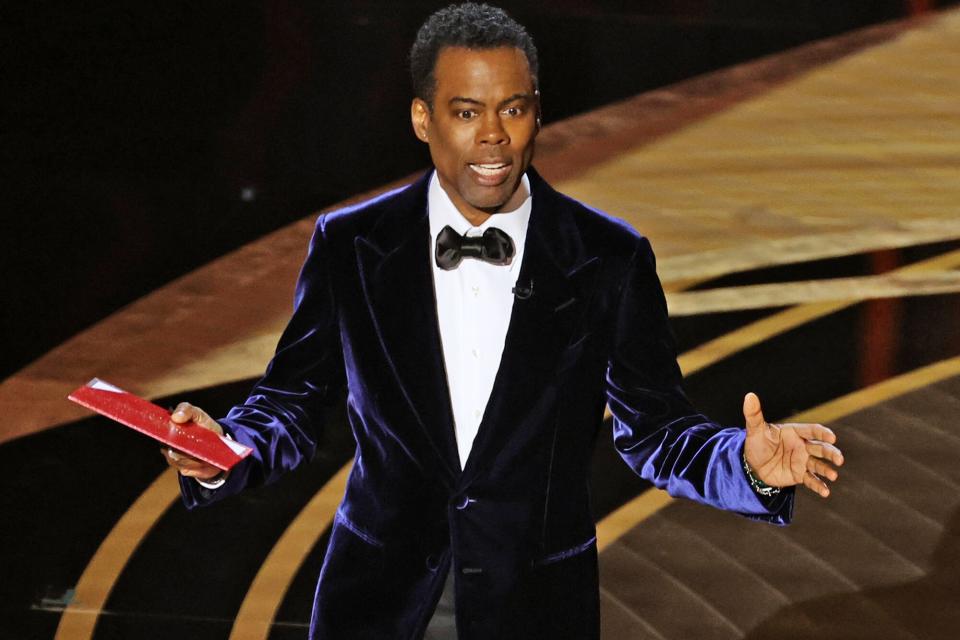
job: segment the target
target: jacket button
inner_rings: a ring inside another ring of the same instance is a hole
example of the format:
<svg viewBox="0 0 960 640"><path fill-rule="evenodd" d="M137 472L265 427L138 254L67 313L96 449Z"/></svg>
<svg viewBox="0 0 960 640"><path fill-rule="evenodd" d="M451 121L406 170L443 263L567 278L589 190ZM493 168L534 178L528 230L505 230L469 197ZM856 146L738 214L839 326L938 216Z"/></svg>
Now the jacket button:
<svg viewBox="0 0 960 640"><path fill-rule="evenodd" d="M471 503L476 502L476 500L465 495L455 500L455 508L458 510L463 510L467 508Z"/></svg>
<svg viewBox="0 0 960 640"><path fill-rule="evenodd" d="M425 563L427 568L432 572L436 572L439 567L440 559L436 554L431 554L427 556Z"/></svg>

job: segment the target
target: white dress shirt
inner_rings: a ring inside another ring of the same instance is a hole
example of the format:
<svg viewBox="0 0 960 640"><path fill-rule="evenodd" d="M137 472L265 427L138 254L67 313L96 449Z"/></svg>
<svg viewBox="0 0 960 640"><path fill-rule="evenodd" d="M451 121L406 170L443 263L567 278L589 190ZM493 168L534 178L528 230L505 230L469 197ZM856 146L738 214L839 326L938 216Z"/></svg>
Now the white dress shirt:
<svg viewBox="0 0 960 640"><path fill-rule="evenodd" d="M519 275L524 253L524 245L532 204L528 178L524 175L519 189L526 196L517 209L492 215L480 226L474 228L456 208L434 173L430 182L428 196L428 210L431 241L430 254L436 298L438 322L454 420L454 425L461 468L464 468L488 402L501 359L514 301L513 288ZM515 253L509 265L494 265L474 258L464 258L456 268L446 271L438 267L435 259L436 239L441 230L448 225L463 236L480 236L487 228L496 227L510 235L515 247Z"/></svg>

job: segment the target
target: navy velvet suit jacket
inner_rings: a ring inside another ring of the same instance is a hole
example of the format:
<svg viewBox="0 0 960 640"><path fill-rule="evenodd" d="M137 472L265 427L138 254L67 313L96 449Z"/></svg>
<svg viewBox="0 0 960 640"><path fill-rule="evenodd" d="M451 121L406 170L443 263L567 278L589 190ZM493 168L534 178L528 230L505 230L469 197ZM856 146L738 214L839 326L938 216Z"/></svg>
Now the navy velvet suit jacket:
<svg viewBox="0 0 960 640"><path fill-rule="evenodd" d="M420 638L453 563L460 639L598 638L599 630L597 552L589 502L588 467L606 402L614 415L613 440L624 461L640 475L672 494L782 525L791 518L793 491L762 502L748 485L740 466L744 430L723 428L694 411L683 393L662 292L649 243L626 224L556 192L530 169L533 205L519 283L533 283L533 295L515 301L496 382L465 469L460 469L436 315L427 214L428 175L409 186L358 205L321 216L297 288L294 313L265 375L246 400L219 422L235 439L255 449L216 492L182 479L183 498L190 507L220 499L252 485L268 482L311 458L324 423L324 409L346 389L348 416L357 444L354 465L333 528L314 603L310 637L323 639Z"/></svg>

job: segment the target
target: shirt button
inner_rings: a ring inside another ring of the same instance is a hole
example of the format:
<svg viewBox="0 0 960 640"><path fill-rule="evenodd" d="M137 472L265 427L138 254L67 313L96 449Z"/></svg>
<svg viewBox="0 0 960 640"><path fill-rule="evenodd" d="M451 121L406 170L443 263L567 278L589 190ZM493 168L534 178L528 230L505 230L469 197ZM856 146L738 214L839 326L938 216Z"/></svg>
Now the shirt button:
<svg viewBox="0 0 960 640"><path fill-rule="evenodd" d="M480 287L478 286L472 286L471 289L473 293L474 297L479 297L480 293Z"/></svg>
<svg viewBox="0 0 960 640"><path fill-rule="evenodd" d="M474 417L479 419L481 417L482 413L480 410L475 410L474 413Z"/></svg>
<svg viewBox="0 0 960 640"><path fill-rule="evenodd" d="M471 350L471 352L474 358L479 358L480 354L480 353L479 349L475 348Z"/></svg>

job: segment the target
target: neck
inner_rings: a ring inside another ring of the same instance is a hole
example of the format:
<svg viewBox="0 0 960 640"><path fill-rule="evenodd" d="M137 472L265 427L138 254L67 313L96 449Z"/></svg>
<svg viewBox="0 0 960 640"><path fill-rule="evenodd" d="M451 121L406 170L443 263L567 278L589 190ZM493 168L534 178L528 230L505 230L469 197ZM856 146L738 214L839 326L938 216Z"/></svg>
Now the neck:
<svg viewBox="0 0 960 640"><path fill-rule="evenodd" d="M480 209L469 204L446 187L443 179L438 176L440 185L446 193L460 214L474 227L478 227L488 220L492 215L507 214L517 210L523 203L529 195L525 180L521 179L517 187L506 202L490 209Z"/></svg>

